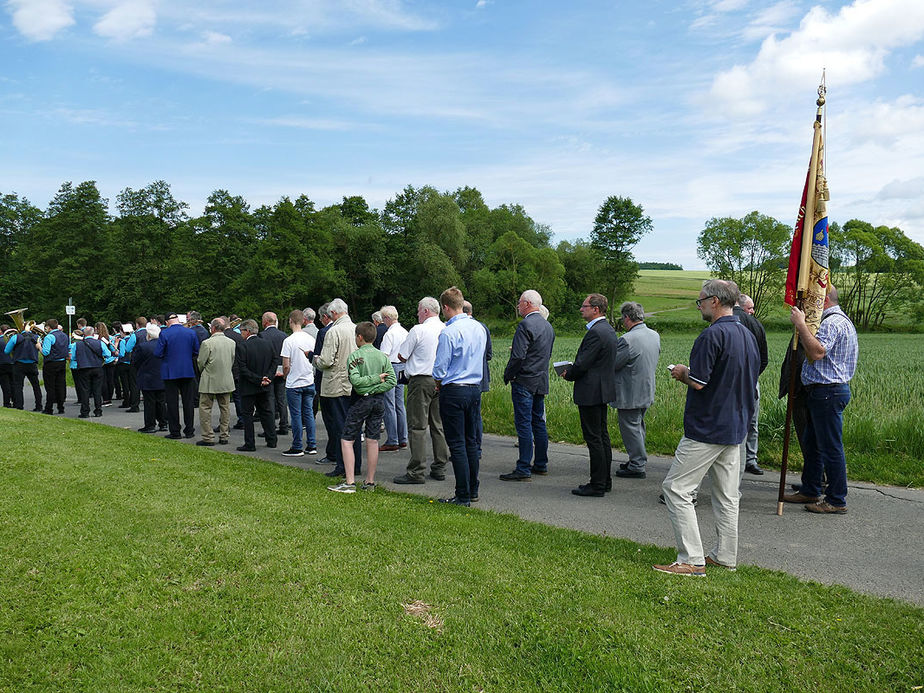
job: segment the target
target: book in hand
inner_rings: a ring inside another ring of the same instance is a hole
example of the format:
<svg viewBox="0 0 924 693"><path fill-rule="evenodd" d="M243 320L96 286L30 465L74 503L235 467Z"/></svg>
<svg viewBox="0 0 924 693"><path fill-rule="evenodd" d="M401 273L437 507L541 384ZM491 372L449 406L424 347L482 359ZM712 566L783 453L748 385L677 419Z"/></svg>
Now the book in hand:
<svg viewBox="0 0 924 693"><path fill-rule="evenodd" d="M573 364L572 362L568 361L553 362L553 367L557 375L561 376L563 372L570 368Z"/></svg>

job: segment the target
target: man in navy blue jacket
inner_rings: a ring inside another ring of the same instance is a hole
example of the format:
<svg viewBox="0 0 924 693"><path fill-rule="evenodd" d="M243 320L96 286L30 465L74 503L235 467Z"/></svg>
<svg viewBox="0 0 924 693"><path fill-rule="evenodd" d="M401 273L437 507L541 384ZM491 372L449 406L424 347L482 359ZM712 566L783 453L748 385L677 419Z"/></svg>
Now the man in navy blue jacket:
<svg viewBox="0 0 924 693"><path fill-rule="evenodd" d="M169 431L168 439L180 439L179 397L182 398L184 421L184 434L187 439L195 436L195 404L196 382L193 362L199 352L199 341L194 331L181 325L176 314L172 312L167 318L167 327L161 331L154 354L162 359L161 374L164 382Z"/></svg>

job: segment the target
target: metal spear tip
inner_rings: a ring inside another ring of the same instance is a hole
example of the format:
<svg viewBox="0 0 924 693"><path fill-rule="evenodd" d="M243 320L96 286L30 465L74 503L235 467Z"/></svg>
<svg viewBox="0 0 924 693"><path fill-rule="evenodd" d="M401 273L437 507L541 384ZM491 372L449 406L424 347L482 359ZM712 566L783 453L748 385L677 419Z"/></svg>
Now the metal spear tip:
<svg viewBox="0 0 924 693"><path fill-rule="evenodd" d="M821 107L825 105L825 97L820 95L816 102L817 106Z"/></svg>

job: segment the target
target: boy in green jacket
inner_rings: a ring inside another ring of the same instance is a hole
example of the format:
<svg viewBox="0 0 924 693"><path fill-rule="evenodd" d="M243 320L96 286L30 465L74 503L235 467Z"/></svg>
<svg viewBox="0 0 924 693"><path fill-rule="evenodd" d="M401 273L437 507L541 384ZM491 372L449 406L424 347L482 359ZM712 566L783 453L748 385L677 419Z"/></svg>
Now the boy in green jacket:
<svg viewBox="0 0 924 693"><path fill-rule="evenodd" d="M348 368L349 378L356 395L348 411L341 438L341 444L346 480L340 484L329 486L328 490L343 493L356 493L353 444L365 424L365 437L367 456L367 469L365 481L362 485L361 490L375 490L374 477L378 459L380 431L385 411L384 393L395 387L396 377L388 356L372 345L376 337L376 327L370 322L360 322L355 329L355 339L358 349L350 354Z"/></svg>

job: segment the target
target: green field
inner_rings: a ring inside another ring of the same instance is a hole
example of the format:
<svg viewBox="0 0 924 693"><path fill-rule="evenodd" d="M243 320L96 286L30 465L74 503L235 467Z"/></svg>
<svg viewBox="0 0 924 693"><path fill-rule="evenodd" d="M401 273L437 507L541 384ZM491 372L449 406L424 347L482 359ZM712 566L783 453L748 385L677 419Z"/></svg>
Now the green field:
<svg viewBox="0 0 924 693"><path fill-rule="evenodd" d="M924 397L924 334L860 334L860 362L852 386L853 398L844 415L844 436L848 473L851 479L903 486L924 486L924 427L921 423ZM687 363L696 332L667 332L662 335L662 352L656 379L656 399L646 418L649 453L671 455L681 437L685 387L670 378L665 366L671 363ZM783 333L769 333L770 365L761 377L761 402L759 459L761 464L776 468L780 467L785 416L785 400L778 400L779 369L790 335ZM492 390L483 398L483 413L486 431L515 436L509 387L503 385L502 377L511 339L494 339L495 357L491 364ZM551 440L579 443L583 442L577 411L571 400L572 385L553 375L546 411ZM575 356L580 337L557 337L552 360L570 360ZM801 459L797 442L793 437L789 469L801 469ZM610 420L610 435L615 447L622 445L614 411Z"/></svg>
<svg viewBox="0 0 924 693"><path fill-rule="evenodd" d="M910 605L803 582L785 574L744 566L735 573L710 569L707 579L679 578L652 572L650 564L673 560L674 551L525 522L512 516L435 504L426 498L382 491L346 496L323 490L329 481L318 473L138 435L108 427L2 409L0 564L0 681L1 691L354 691L647 691L678 690L766 691L825 690L911 691L924 683L924 611Z"/></svg>

